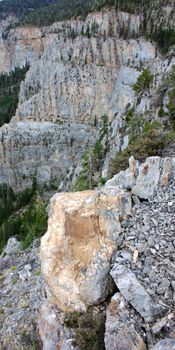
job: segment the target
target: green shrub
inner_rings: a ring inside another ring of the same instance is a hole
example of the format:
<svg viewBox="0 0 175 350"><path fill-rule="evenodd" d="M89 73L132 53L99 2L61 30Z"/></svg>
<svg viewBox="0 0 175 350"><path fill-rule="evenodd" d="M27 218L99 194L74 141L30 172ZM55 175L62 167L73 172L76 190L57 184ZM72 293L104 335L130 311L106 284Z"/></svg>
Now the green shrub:
<svg viewBox="0 0 175 350"><path fill-rule="evenodd" d="M170 117L169 118L172 129L175 131L175 66L174 64L171 70L171 71L166 78L163 83L161 89L166 92L167 90L169 91L168 95L169 99L168 103L166 107L168 108L168 113L166 113L166 116ZM161 108L159 112L161 113ZM162 113L163 115L163 110ZM160 92L161 94L161 91Z"/></svg>
<svg viewBox="0 0 175 350"><path fill-rule="evenodd" d="M23 208L22 212L15 213L9 218L5 221L3 223L0 227L0 250L1 252L8 239L12 236L16 236L22 243L23 248L25 249L30 246L34 239L42 236L46 232L47 228L47 219L46 204L43 200L33 199L27 208Z"/></svg>
<svg viewBox="0 0 175 350"><path fill-rule="evenodd" d="M95 144L91 147L89 149L83 157L82 164L82 170L77 178L76 182L73 188L74 191L81 191L89 189L92 189L98 185L100 178L100 173L105 157L108 147L108 137L107 139L108 131L108 124L107 119L104 115L102 118L102 126L100 130L100 135ZM105 136L106 138L106 142L104 145L103 143Z"/></svg>
<svg viewBox="0 0 175 350"><path fill-rule="evenodd" d="M14 213L30 203L35 192L34 188L30 189L26 189L18 193L14 193L13 189L6 184L0 184L0 225Z"/></svg>
<svg viewBox="0 0 175 350"><path fill-rule="evenodd" d="M156 121L151 122L147 121L146 121L143 128L143 132L146 133L150 132L152 130L160 129L161 127L161 126L160 122Z"/></svg>
<svg viewBox="0 0 175 350"><path fill-rule="evenodd" d="M86 313L79 313L77 312L69 313L65 315L65 321L64 321L66 326L75 330L75 342L78 347L82 350L101 350L105 349L104 343L105 321L104 311L100 310L97 310L97 308L89 308Z"/></svg>
<svg viewBox="0 0 175 350"><path fill-rule="evenodd" d="M158 113L159 118L161 118L165 115L164 111L163 106L161 106Z"/></svg>
<svg viewBox="0 0 175 350"><path fill-rule="evenodd" d="M150 34L151 39L155 40L157 43L160 51L164 54L166 54L171 46L174 45L175 45L175 29L173 28L164 28L161 26L159 26L156 30L151 33Z"/></svg>
<svg viewBox="0 0 175 350"><path fill-rule="evenodd" d="M134 89L137 93L141 93L143 92L150 87L150 85L153 80L153 76L149 70L150 69L144 69L144 70L140 75L137 80L136 84L134 85Z"/></svg>
<svg viewBox="0 0 175 350"><path fill-rule="evenodd" d="M73 189L74 189L75 192L80 191L87 190L89 189L89 185L87 177L84 171L82 170L77 178L76 182Z"/></svg>

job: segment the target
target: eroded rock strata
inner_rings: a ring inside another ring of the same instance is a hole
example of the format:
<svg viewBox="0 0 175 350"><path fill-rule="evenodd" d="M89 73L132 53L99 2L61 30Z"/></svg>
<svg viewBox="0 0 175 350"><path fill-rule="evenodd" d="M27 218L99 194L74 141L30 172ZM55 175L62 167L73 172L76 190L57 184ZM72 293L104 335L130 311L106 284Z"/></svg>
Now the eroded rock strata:
<svg viewBox="0 0 175 350"><path fill-rule="evenodd" d="M9 71L26 63L26 59L30 63L31 67L21 85L18 108L15 116L9 125L4 125L0 131L0 183L6 182L16 190L30 186L35 175L40 185L55 180L62 189L70 188L81 168L83 153L97 141L102 122L102 117L105 116L108 124L108 151L104 160L103 177L108 178L110 163L118 151L127 147L129 140L128 132L124 122L127 111L134 107L136 114L146 116L148 120L157 118L158 108L156 102L158 89L161 85L163 76L169 73L175 61L174 56L164 57L158 51L156 45L142 37L139 30L142 20L142 16L107 10L90 14L84 22L78 19L65 22L58 22L49 27L38 28L19 27L7 31L7 39L2 35L1 42L2 46L0 64L0 71ZM133 88L144 66L150 70L154 77L149 92L138 98ZM120 30L128 25L128 40L120 36ZM65 180L68 167L71 171ZM5 24L1 24L3 34ZM90 34L86 35L87 27ZM164 103L166 107L167 98ZM138 40L134 37L138 35Z"/></svg>

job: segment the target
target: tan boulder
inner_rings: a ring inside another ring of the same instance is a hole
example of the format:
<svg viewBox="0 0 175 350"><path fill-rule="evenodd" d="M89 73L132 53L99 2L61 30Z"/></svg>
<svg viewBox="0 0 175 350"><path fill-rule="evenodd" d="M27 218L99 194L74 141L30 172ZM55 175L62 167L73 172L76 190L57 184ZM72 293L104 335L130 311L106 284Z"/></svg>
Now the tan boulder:
<svg viewBox="0 0 175 350"><path fill-rule="evenodd" d="M113 283L109 274L110 268L110 261L113 253L116 248L116 240L120 233L121 229L120 223L124 216L131 211L131 201L130 194L111 188L96 191L88 191L72 193L64 193L56 194L51 200L49 211L48 230L41 241L41 253L40 251L42 271L47 283L47 292L49 300L57 305L64 311L85 310L87 306L97 304L105 299L106 297L113 288Z"/></svg>

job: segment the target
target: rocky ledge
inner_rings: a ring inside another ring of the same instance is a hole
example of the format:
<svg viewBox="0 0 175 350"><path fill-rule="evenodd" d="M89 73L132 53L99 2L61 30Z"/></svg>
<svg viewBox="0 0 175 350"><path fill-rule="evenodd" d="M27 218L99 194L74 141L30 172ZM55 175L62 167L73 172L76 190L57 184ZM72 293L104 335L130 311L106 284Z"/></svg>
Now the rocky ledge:
<svg viewBox="0 0 175 350"><path fill-rule="evenodd" d="M24 253L14 252L16 258L15 262L9 259L8 245L5 253L1 257L1 263L3 267L3 275L1 279L2 309L1 349L11 349L12 338L23 339L19 331L22 325L26 329L30 318L35 319L35 326L39 310L42 303L39 320L33 331L36 337L33 343L33 348L39 349L38 331L42 340L44 350L63 350L82 349L77 342L75 331L72 326L64 323L64 319L67 312L87 311L89 306L105 310L106 316L104 340L106 350L175 350L175 317L174 313L175 291L175 279L174 275L175 261L175 226L174 222L175 200L175 158L150 157L141 165L131 157L129 169L115 176L103 187L97 190L74 193L65 193L57 194L52 198L49 211L48 231L42 239L40 251L42 271L45 278L45 283L40 277L36 277L39 268L36 264L35 251L33 251L33 260L29 259L32 250ZM4 298L13 303L24 288L31 301L25 309L27 317L23 317L24 313L17 307L11 307L9 316ZM19 339L17 349L29 349ZM45 294L40 292L46 282L47 300ZM14 273L17 281L14 285L12 280ZM37 283L35 287L30 288L32 284ZM26 335L31 332L30 326ZM13 331L9 338L10 328ZM24 259L23 268L20 266ZM12 268L15 263L17 268Z"/></svg>

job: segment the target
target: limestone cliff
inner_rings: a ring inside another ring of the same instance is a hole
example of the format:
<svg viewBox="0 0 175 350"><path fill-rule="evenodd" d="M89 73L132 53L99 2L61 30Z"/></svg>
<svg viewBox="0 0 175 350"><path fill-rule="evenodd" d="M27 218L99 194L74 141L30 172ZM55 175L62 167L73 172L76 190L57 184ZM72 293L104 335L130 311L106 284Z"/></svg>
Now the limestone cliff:
<svg viewBox="0 0 175 350"><path fill-rule="evenodd" d="M1 34L1 46L0 71L8 71L29 61L31 67L21 85L18 108L15 116L10 124L2 127L0 131L0 182L6 182L17 190L31 185L35 175L40 184L55 180L61 187L70 188L72 181L80 169L82 157L86 149L98 139L102 116L106 115L109 127L109 138L108 153L102 175L107 176L109 163L117 151L126 147L128 143L127 133L121 133L123 118L127 109L134 106L139 114L148 114L153 120L158 112L152 103L151 95L155 94L161 83L163 74L169 71L175 61L174 57L163 58L157 49L155 44L145 40L141 35L143 19L141 15L132 15L127 13L106 10L88 15L84 23L79 19L56 23L49 27L38 28L30 27L18 27L10 30L5 37ZM138 100L133 89L142 68L148 67L154 76L149 96L144 96ZM123 28L128 28L128 39L121 38L120 33Z"/></svg>

